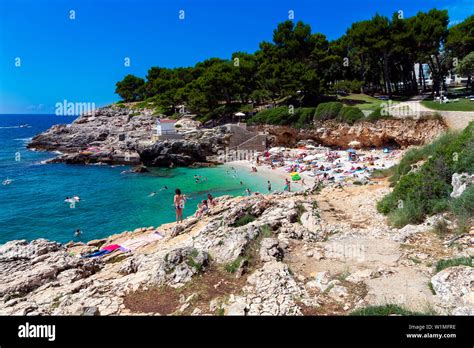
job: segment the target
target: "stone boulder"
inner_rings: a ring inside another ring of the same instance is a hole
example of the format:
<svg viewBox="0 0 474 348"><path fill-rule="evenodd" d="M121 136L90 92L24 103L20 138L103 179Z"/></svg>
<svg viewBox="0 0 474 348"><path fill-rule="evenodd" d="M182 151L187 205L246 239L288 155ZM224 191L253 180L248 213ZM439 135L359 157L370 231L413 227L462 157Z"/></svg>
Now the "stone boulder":
<svg viewBox="0 0 474 348"><path fill-rule="evenodd" d="M466 189L474 183L474 174L462 173L455 173L452 175L452 179L451 184L453 188L453 190L450 195L453 198L459 198Z"/></svg>
<svg viewBox="0 0 474 348"><path fill-rule="evenodd" d="M163 259L158 265L155 271L155 283L161 285L165 283L171 286L179 287L183 285L191 279L195 275L203 272L209 263L209 256L207 252L190 247L184 247L175 249L166 254Z"/></svg>
<svg viewBox="0 0 474 348"><path fill-rule="evenodd" d="M263 238L261 242L260 253L260 259L264 262L266 262L274 260L278 261L282 261L284 256L284 249L281 244L279 240L275 238Z"/></svg>
<svg viewBox="0 0 474 348"><path fill-rule="evenodd" d="M474 312L474 268L467 266L456 266L444 269L431 278L431 283L435 292L437 297L442 301L442 303L450 307L468 307Z"/></svg>

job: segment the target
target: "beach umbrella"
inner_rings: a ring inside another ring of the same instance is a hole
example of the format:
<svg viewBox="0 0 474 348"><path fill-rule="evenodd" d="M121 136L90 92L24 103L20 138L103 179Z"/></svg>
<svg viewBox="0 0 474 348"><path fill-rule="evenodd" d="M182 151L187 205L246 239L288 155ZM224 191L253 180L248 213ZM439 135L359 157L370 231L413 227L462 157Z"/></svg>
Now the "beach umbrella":
<svg viewBox="0 0 474 348"><path fill-rule="evenodd" d="M312 161L318 158L318 156L314 155L310 155L306 156L302 159L305 161Z"/></svg>
<svg viewBox="0 0 474 348"><path fill-rule="evenodd" d="M356 153L357 151L355 149L351 148L347 150L347 152L352 153Z"/></svg>
<svg viewBox="0 0 474 348"><path fill-rule="evenodd" d="M245 113L239 112L238 112L234 114L235 116L240 117L246 116Z"/></svg>
<svg viewBox="0 0 474 348"><path fill-rule="evenodd" d="M272 153L280 153L286 149L283 147L274 147L270 149L269 152Z"/></svg>

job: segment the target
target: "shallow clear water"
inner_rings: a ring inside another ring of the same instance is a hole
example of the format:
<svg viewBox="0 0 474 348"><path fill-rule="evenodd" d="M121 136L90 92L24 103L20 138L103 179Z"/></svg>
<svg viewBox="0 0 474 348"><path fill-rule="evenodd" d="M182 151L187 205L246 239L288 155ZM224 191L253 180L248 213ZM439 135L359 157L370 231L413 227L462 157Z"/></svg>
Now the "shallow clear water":
<svg viewBox="0 0 474 348"><path fill-rule="evenodd" d="M215 197L223 195L243 195L247 186L254 192L266 192L266 178L260 177L238 168L235 175L226 167L191 169L187 168L165 169L153 169L151 173L140 174L132 173L120 174L130 168L125 166L108 166L49 164L40 164L43 160L54 157L53 153L28 151L25 147L30 138L54 124L72 122L74 118L42 115L0 115L0 181L7 179L13 180L10 185L0 185L0 243L16 239L28 239L45 238L62 242L74 240L73 234L76 229L81 229L83 234L80 240L89 240L108 236L112 234L145 226L157 226L163 223L174 221L175 214L172 202L174 189L178 187L190 198L185 208L184 215L189 216L195 212L197 203L210 193ZM82 200L72 208L63 200L68 196L78 195ZM194 175L200 175L207 178L207 182L195 183ZM281 182L273 182L273 178L269 178L272 182L273 187L282 186ZM31 128L19 128L18 125L28 123ZM14 156L18 151L21 157L18 162ZM157 192L155 196L149 197L152 191ZM160 191L165 185L169 189Z"/></svg>

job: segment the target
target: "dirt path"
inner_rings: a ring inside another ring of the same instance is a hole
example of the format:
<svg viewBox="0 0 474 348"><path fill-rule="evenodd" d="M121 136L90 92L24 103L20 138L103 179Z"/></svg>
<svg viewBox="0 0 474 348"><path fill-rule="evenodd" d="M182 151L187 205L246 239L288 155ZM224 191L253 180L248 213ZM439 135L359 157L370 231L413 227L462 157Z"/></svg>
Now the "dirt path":
<svg viewBox="0 0 474 348"><path fill-rule="evenodd" d="M459 130L463 129L472 121L474 121L474 111L449 111L435 110L428 108L422 104L420 100L413 100L408 102L404 102L397 104L391 108L395 111L397 110L395 109L406 110L407 107L412 110L416 110L423 114L437 114L441 115L450 129Z"/></svg>
<svg viewBox="0 0 474 348"><path fill-rule="evenodd" d="M321 210L322 222L335 231L327 241L312 243L296 243L286 260L292 270L301 278L316 279L326 272L331 279L337 279L347 287L351 283L364 284L367 292L363 302L357 303L358 307L362 306L395 303L412 310L427 312L435 306L435 297L430 290L431 266L439 258L449 256L452 252L445 248L439 239L430 232L425 232L412 236L404 244L393 240L394 231L387 225L385 217L376 211L376 202L389 191L388 182L381 180L372 185L356 186L346 186L342 189L326 188L315 198ZM344 314L355 306L348 297L340 305L339 312L332 307L332 313Z"/></svg>

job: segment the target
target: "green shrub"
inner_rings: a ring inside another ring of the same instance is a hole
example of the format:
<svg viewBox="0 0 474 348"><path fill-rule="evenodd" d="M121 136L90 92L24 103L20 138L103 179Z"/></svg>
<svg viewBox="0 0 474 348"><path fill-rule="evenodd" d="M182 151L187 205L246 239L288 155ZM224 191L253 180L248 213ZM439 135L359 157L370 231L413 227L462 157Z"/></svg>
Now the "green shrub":
<svg viewBox="0 0 474 348"><path fill-rule="evenodd" d="M436 271L437 273L447 268L462 265L468 266L472 267L472 258L470 257L459 257L461 258L449 259L439 260L436 265Z"/></svg>
<svg viewBox="0 0 474 348"><path fill-rule="evenodd" d="M255 218L253 215L249 214L246 214L244 215L238 219L237 219L233 225L233 227L240 227L252 222L256 219Z"/></svg>
<svg viewBox="0 0 474 348"><path fill-rule="evenodd" d="M343 91L347 93L360 93L363 85L363 82L356 80L348 81L350 80L343 80L341 81L337 81L337 82L333 84L332 90L335 92L336 91Z"/></svg>
<svg viewBox="0 0 474 348"><path fill-rule="evenodd" d="M339 102L328 102L326 103L322 103L318 105L315 111L315 118L318 120L325 120L334 119L338 116L340 111L343 107L343 104Z"/></svg>
<svg viewBox="0 0 474 348"><path fill-rule="evenodd" d="M353 311L349 314L352 316L381 316L398 315L407 316L422 315L426 315L425 313L417 312L413 312L406 309L398 305L392 304L386 304L388 305L376 306L371 306Z"/></svg>
<svg viewBox="0 0 474 348"><path fill-rule="evenodd" d="M347 123L352 125L353 124L358 120L365 118L363 113L360 109L355 107L347 106L348 107L344 107L341 109L337 118L339 121Z"/></svg>
<svg viewBox="0 0 474 348"><path fill-rule="evenodd" d="M295 114L296 112L298 118L294 126L298 128L302 128L312 124L314 117L316 108L311 108L307 107L309 108L298 108L295 110Z"/></svg>
<svg viewBox="0 0 474 348"><path fill-rule="evenodd" d="M473 160L474 156L474 122L472 122L460 133L447 133L428 145L421 148L408 151L395 169L391 180L394 185L393 191L382 199L377 205L378 210L383 213L389 215L389 221L395 226L400 227L408 223L417 223L422 221L426 216L441 212L449 209L465 221L473 217L473 205L474 189L469 188L465 193L465 197L460 197L459 203L449 197L452 190L451 181L453 173L467 172L471 174L474 170ZM424 162L417 171L412 171L413 164L423 160Z"/></svg>
<svg viewBox="0 0 474 348"><path fill-rule="evenodd" d="M379 107L377 108L364 119L367 121L372 122L376 122L377 120L384 119L389 119L393 117L389 115L382 115L382 109L383 108Z"/></svg>
<svg viewBox="0 0 474 348"><path fill-rule="evenodd" d="M394 175L395 167L396 166L393 166L388 168L382 169L377 169L371 172L371 178L377 179L380 178L386 178L391 176Z"/></svg>
<svg viewBox="0 0 474 348"><path fill-rule="evenodd" d="M238 256L234 261L227 263L224 267L225 271L229 273L235 273L239 268L241 264L241 263L245 258L241 256Z"/></svg>
<svg viewBox="0 0 474 348"><path fill-rule="evenodd" d="M474 216L474 186L471 186L466 189L459 198L454 199L449 202L449 206L450 210L454 213L458 220L461 230L460 232L466 232L469 226L469 222Z"/></svg>
<svg viewBox="0 0 474 348"><path fill-rule="evenodd" d="M282 125L289 124L295 119L293 118L294 114L289 114L289 108L286 106L283 106L275 108L260 111L257 114L250 118L248 122L252 124L265 124Z"/></svg>
<svg viewBox="0 0 474 348"><path fill-rule="evenodd" d="M264 225L260 227L260 231L262 236L262 238L267 238L272 236L273 234L273 232L269 225Z"/></svg>
<svg viewBox="0 0 474 348"><path fill-rule="evenodd" d="M313 120L315 112L315 108L295 108L292 113L291 110L288 106L281 106L273 109L263 110L259 112L248 120L248 124L261 124L284 125L291 125L300 128L307 126L311 124Z"/></svg>
<svg viewBox="0 0 474 348"><path fill-rule="evenodd" d="M389 223L396 228L400 228L408 224L414 224L423 222L424 216L422 209L416 201L408 200L402 203L402 207L389 211L388 218Z"/></svg>

